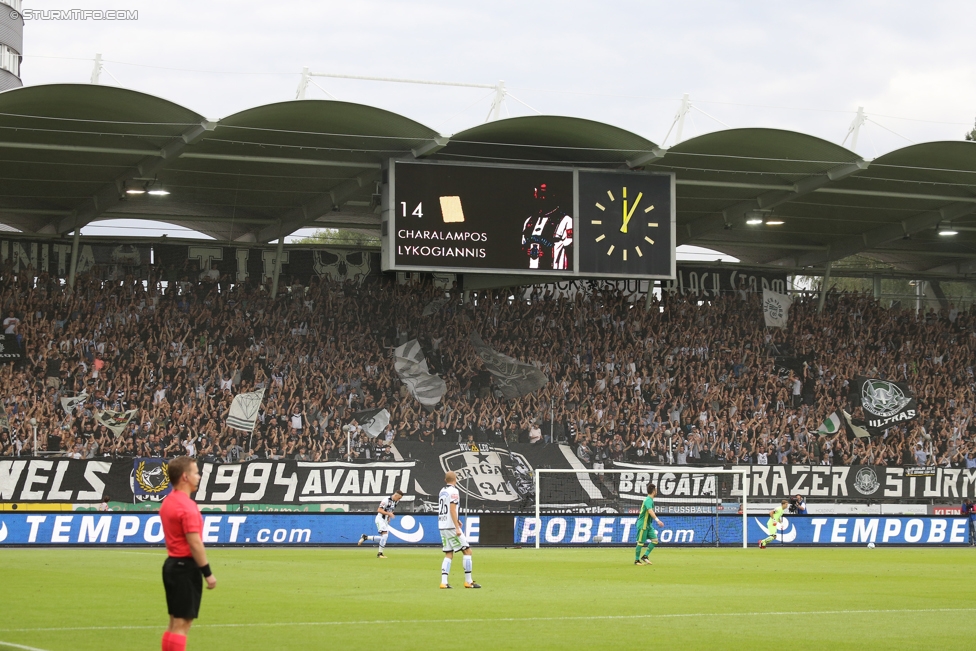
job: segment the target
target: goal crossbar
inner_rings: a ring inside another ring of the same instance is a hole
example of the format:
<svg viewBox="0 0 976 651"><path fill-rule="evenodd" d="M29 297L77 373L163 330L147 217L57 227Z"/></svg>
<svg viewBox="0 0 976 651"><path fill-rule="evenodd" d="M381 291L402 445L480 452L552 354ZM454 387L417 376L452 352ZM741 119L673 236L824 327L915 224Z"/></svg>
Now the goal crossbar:
<svg viewBox="0 0 976 651"><path fill-rule="evenodd" d="M534 498L535 521L539 531L535 537L535 546L537 550L541 547L542 499L542 477L546 475L576 475L584 491L600 493L593 481L593 476L617 475L632 475L634 483L646 485L656 476L658 482L674 481L680 476L700 477L710 475L728 475L739 478L733 483L729 497L741 497L742 548L748 548L748 491L746 491L748 470L708 467L641 466L641 467L604 469L571 468L551 469L536 469L534 476ZM659 495L659 499L666 500L671 498ZM713 497L717 500L721 497L716 493Z"/></svg>

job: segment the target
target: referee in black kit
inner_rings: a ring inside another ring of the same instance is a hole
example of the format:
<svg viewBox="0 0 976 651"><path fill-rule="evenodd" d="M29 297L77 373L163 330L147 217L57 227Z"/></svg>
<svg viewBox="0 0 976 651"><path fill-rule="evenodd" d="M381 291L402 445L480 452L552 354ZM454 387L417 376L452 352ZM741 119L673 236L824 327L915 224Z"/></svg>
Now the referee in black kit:
<svg viewBox="0 0 976 651"><path fill-rule="evenodd" d="M160 514L168 556L164 564L162 573L168 610L170 616L169 625L162 638L162 651L185 651L187 635L194 619L198 617L204 578L208 589L216 588L216 580L211 571L202 539L203 520L199 508L190 496L197 488L201 477L195 461L187 457L179 457L168 463L167 474L173 489L162 502Z"/></svg>

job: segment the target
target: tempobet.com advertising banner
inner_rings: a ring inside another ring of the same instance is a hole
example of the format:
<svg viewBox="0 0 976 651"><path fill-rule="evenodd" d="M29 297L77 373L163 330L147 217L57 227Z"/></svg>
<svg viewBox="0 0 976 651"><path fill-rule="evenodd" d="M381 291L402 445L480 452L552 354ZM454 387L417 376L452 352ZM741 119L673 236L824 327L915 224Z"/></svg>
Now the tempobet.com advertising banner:
<svg viewBox="0 0 976 651"><path fill-rule="evenodd" d="M786 516L777 528L775 545L863 545L869 543L881 545L968 545L971 539L969 521L963 517L944 517ZM635 516L581 516L545 515L540 522L533 517L520 516L516 519L515 536L517 544L534 545L537 538L545 545L581 545L634 544L637 532ZM658 527L660 543L671 545L742 545L742 515L692 515L662 516L664 527ZM769 535L766 530L768 515L748 516L748 543L753 544Z"/></svg>
<svg viewBox="0 0 976 651"><path fill-rule="evenodd" d="M239 546L343 545L356 544L362 534L377 534L373 514L317 514L293 513L257 514L205 514L202 536L205 544ZM154 513L33 513L0 513L0 546L64 545L162 545L164 540L160 517ZM398 515L390 524L388 545L441 545L436 515ZM469 542L477 544L479 536L479 519L476 515L463 518L465 533Z"/></svg>
<svg viewBox="0 0 976 651"><path fill-rule="evenodd" d="M971 539L970 521L964 517L915 517L893 516L887 517L785 516L777 528L777 542L782 544L803 545L863 545L869 543L885 545L956 545L969 544ZM766 537L767 516L749 516L749 542L754 542Z"/></svg>
<svg viewBox="0 0 976 651"><path fill-rule="evenodd" d="M970 543L970 521L964 517L786 516L777 529L776 545L863 545L870 542L880 545L965 545ZM0 512L0 546L163 545L161 518L155 513L80 513ZM356 543L362 534L376 534L373 515L292 513L204 514L203 540L209 545L249 546L348 545ZM539 534L546 545L633 545L637 533L635 516L601 516L545 515L540 522L529 516L515 516L514 545L534 545ZM664 524L658 534L664 545L741 545L742 517L733 515L663 516ZM389 545L436 545L441 543L435 515L401 514L390 525ZM766 516L748 516L749 544L766 537ZM477 545L480 535L479 516L461 516L467 541Z"/></svg>

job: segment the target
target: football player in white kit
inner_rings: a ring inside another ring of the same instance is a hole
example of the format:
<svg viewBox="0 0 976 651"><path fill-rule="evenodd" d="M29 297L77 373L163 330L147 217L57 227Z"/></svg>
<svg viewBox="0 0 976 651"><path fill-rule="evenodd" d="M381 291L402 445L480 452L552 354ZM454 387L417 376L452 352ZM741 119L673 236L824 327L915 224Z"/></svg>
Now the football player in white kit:
<svg viewBox="0 0 976 651"><path fill-rule="evenodd" d="M384 552L388 537L389 523L394 517L394 511L398 502L403 496L402 491L397 490L390 496L382 500L377 510L377 514L375 519L378 535L372 536L363 534L357 544L362 545L365 541L379 542L379 550L377 554L377 558L382 559L386 559Z"/></svg>
<svg viewBox="0 0 976 651"><path fill-rule="evenodd" d="M524 221L521 242L523 252L529 257L529 269L548 268L560 270L569 269L569 259L572 254L573 234L573 219L554 201L555 197L547 184L543 183L534 188L535 213Z"/></svg>
<svg viewBox="0 0 976 651"><path fill-rule="evenodd" d="M438 524L442 541L442 548L446 556L442 561L440 589L451 589L448 579L454 553L460 550L463 554L463 563L465 575L464 588L482 588L479 584L474 582L472 576L472 553L463 533L458 514L459 494L456 484L458 479L454 472L448 471L445 476L446 486L439 492L438 515Z"/></svg>

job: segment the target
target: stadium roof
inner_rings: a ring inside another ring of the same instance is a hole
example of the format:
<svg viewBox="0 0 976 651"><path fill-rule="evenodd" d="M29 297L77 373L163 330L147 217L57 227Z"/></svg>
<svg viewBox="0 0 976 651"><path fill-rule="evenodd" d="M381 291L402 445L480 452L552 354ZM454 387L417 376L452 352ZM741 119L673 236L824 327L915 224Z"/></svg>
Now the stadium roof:
<svg viewBox="0 0 976 651"><path fill-rule="evenodd" d="M0 93L0 223L29 233L62 235L96 220L127 218L158 220L184 226L222 240L265 243L304 227L336 227L378 230L381 223L376 199L383 161L395 156L451 161L538 163L675 172L677 181L678 244L699 245L738 257L744 262L795 269L823 267L824 263L860 253L913 272L932 272L954 278L976 272L976 143L962 141L915 144L869 161L838 145L802 133L760 128L724 130L697 137L665 149L640 136L614 126L571 117L537 116L498 120L446 137L408 118L378 108L327 100L290 101L252 108L214 122L164 99L129 90L99 85L61 84L20 88ZM148 185L171 192L164 197L125 193ZM959 234L950 238L936 232L950 223Z"/></svg>

